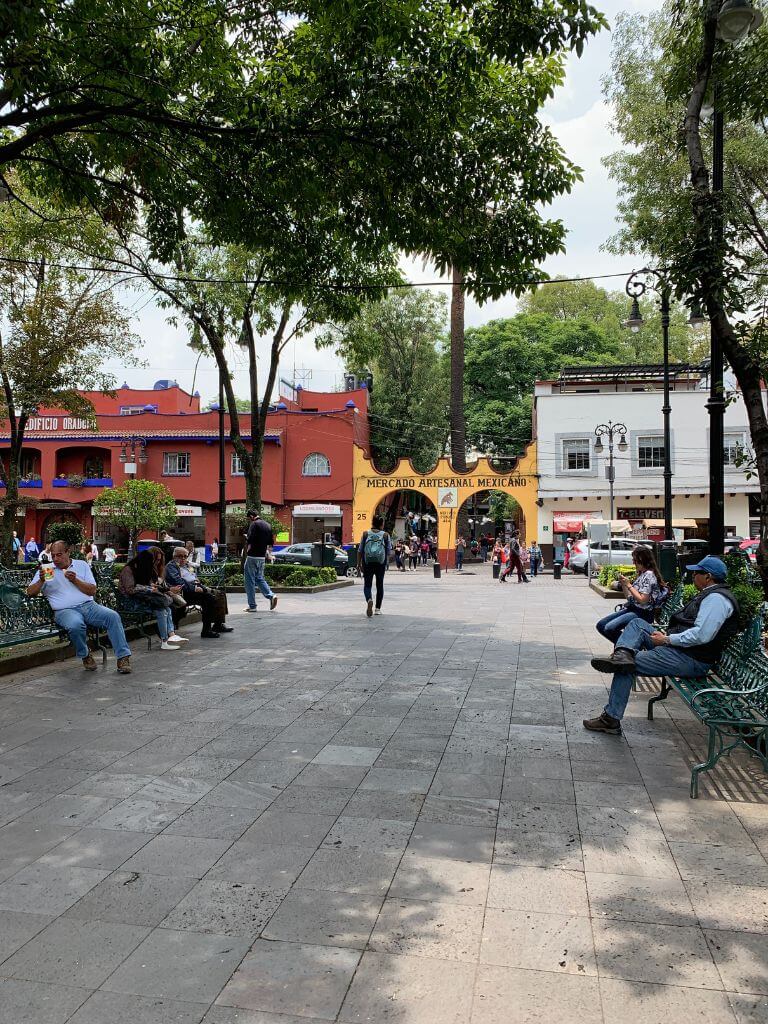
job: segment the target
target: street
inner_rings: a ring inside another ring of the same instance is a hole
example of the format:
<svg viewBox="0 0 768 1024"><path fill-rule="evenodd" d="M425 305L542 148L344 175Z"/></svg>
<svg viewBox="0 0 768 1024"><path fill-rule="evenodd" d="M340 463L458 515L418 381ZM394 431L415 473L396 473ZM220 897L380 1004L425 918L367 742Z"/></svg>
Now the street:
<svg viewBox="0 0 768 1024"><path fill-rule="evenodd" d="M244 597L230 596L232 634L207 642L190 626L186 648L174 654L134 645L133 676L116 676L111 656L106 671L87 675L75 660L0 680L0 1024L304 1024L323 1021L382 1024L660 1024L682 1019L704 1024L768 1023L768 777L741 753L702 777L700 799L689 800L690 765L704 759L705 731L673 695L646 721L647 684L631 698L623 737L587 734L580 721L601 711L610 679L589 668L590 655L607 649L593 623L610 609L579 576L500 586L490 579L490 566L468 565L465 573L387 573L383 616L366 619L361 585L315 596L283 595L275 613L244 614Z"/></svg>

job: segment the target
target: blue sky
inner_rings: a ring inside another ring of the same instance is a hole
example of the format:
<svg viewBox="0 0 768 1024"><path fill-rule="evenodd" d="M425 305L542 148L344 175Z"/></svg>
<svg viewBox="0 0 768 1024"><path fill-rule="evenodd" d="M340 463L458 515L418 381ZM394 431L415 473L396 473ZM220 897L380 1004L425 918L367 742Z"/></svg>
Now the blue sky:
<svg viewBox="0 0 768 1024"><path fill-rule="evenodd" d="M555 132L569 157L583 169L583 181L550 208L551 215L562 219L568 232L566 253L549 259L544 267L551 276L598 275L632 271L636 262L630 255L620 258L600 250L615 228L616 191L600 161L617 147L617 139L609 133L610 111L602 99L600 80L610 67L611 32L605 31L589 42L581 59L569 58L566 82L545 110L545 119ZM168 325L163 312L155 307L148 293L133 293L128 300L135 310L135 330L144 341L142 355L149 365L145 368L114 372L133 387L148 386L158 378L174 378L185 389L191 388L195 357L187 347L185 333ZM337 386L343 367L330 351L317 352L310 338L304 338L287 349L280 376L291 378L294 365L312 369L312 378L307 386L321 391ZM517 305L511 296L480 306L468 300L466 313L467 325L475 325L514 314ZM613 25L619 12L648 12L659 6L657 0L593 0ZM207 400L216 393L217 372L212 359L200 359L196 387ZM403 261L404 270L409 279L417 281L436 280L435 272L418 261ZM245 369L237 373L236 393L247 395ZM620 278L607 284L620 288L624 281Z"/></svg>

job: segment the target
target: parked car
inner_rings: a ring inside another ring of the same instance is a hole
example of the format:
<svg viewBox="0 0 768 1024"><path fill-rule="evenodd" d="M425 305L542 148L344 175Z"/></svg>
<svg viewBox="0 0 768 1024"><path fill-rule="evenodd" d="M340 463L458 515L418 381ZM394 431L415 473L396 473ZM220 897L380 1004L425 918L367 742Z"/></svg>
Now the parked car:
<svg viewBox="0 0 768 1024"><path fill-rule="evenodd" d="M644 542L624 537L613 537L610 543L610 552L608 541L592 543L583 539L575 542L572 548L568 566L573 572L586 573L588 560L595 566L601 566L607 564L631 564L631 552L635 547Z"/></svg>
<svg viewBox="0 0 768 1024"><path fill-rule="evenodd" d="M283 563L303 565L312 565L312 543L296 543L283 548L274 554L275 563ZM348 568L348 554L341 548L334 545L334 567L338 575L346 575Z"/></svg>
<svg viewBox="0 0 768 1024"><path fill-rule="evenodd" d="M752 563L756 563L756 557L759 544L759 539L752 538L747 540L742 541L739 545L739 549L745 552Z"/></svg>

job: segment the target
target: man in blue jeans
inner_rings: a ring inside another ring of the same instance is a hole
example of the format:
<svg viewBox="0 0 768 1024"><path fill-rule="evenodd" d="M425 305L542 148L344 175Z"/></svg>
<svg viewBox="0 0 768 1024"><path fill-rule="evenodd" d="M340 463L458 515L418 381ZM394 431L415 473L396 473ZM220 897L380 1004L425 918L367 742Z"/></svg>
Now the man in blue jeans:
<svg viewBox="0 0 768 1024"><path fill-rule="evenodd" d="M270 610L275 610L278 600L272 591L264 575L264 568L267 555L274 542L272 527L254 510L248 510L247 515L249 520L244 567L244 580L248 605L247 612L257 612L256 599L256 587L270 602Z"/></svg>
<svg viewBox="0 0 768 1024"><path fill-rule="evenodd" d="M716 664L728 642L739 630L739 608L736 599L725 585L727 568L721 559L708 555L696 565L687 566L698 592L697 596L671 618L667 634L656 629L655 625L638 618L631 621L621 633L612 656L592 658L591 664L598 672L613 673L609 699L600 717L583 721L586 730L621 735L621 722L630 696L634 675L655 676L703 677Z"/></svg>
<svg viewBox="0 0 768 1024"><path fill-rule="evenodd" d="M121 674L131 674L130 657L131 652L127 643L122 622L118 613L95 602L96 584L90 568L84 560L71 560L69 545L62 541L57 541L51 545L52 566L41 566L26 591L28 596L33 597L42 593L53 609L56 624L66 630L85 669L89 671L96 671L97 665L89 650L87 642L87 626L105 629L117 659L117 671Z"/></svg>

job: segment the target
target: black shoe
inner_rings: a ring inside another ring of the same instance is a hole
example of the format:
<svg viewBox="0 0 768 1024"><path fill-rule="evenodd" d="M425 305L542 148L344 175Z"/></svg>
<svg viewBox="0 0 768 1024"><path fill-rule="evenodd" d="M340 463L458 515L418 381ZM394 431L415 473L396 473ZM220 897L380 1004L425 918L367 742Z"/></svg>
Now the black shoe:
<svg viewBox="0 0 768 1024"><path fill-rule="evenodd" d="M602 732L611 735L622 735L621 721L603 712L598 718L583 720L583 727L589 731Z"/></svg>
<svg viewBox="0 0 768 1024"><path fill-rule="evenodd" d="M635 672L636 668L634 652L626 648L617 647L611 656L605 657L596 657L591 659L591 664L594 669L600 672L613 674L618 671L626 671Z"/></svg>
<svg viewBox="0 0 768 1024"><path fill-rule="evenodd" d="M213 631L220 633L228 633L233 631L233 627L229 627L222 623L220 624L216 624L212 627Z"/></svg>
<svg viewBox="0 0 768 1024"><path fill-rule="evenodd" d="M212 629L204 629L201 633L201 638L219 638L220 634Z"/></svg>

